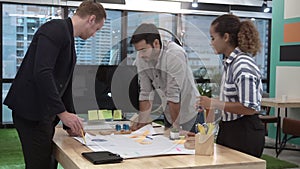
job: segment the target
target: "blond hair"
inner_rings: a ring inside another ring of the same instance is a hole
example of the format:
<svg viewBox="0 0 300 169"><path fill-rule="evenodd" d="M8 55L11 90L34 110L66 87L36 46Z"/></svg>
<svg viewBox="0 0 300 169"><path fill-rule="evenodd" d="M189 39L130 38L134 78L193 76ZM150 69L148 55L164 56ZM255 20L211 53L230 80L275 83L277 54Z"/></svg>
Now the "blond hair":
<svg viewBox="0 0 300 169"><path fill-rule="evenodd" d="M105 10L101 4L93 1L87 0L83 2L82 2L78 8L77 9L75 15L80 16L78 17L84 18L91 15L95 15L96 17L96 22L100 22L101 21L107 17L106 15L106 11Z"/></svg>

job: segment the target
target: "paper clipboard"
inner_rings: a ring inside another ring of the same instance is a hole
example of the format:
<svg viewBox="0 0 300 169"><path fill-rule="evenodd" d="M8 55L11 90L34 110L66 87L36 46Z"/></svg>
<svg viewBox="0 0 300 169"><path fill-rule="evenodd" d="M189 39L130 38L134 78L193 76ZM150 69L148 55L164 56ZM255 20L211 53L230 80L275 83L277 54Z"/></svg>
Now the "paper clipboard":
<svg viewBox="0 0 300 169"><path fill-rule="evenodd" d="M113 163L117 163L123 161L123 159L120 155L112 153L108 151L100 151L96 152L83 152L82 155L83 156L88 160L94 164L102 164Z"/></svg>

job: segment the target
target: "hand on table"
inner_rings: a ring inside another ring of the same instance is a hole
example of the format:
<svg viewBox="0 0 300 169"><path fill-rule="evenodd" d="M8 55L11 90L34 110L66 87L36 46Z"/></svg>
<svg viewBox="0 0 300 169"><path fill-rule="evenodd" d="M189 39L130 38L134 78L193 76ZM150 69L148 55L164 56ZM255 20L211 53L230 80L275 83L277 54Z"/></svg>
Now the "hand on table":
<svg viewBox="0 0 300 169"><path fill-rule="evenodd" d="M71 129L69 129L70 131L67 130L67 132L71 135L78 135L78 136L82 135L83 123L82 124L83 119L77 116L76 114L70 113L66 111L65 112L58 114L58 116L64 125L65 125Z"/></svg>
<svg viewBox="0 0 300 169"><path fill-rule="evenodd" d="M132 122L131 129L133 131L137 130L147 125L148 124L152 124L150 123L142 123L136 122Z"/></svg>
<svg viewBox="0 0 300 169"><path fill-rule="evenodd" d="M69 136L74 137L82 137L81 131L80 133L73 132L71 129L66 129L66 130L69 135Z"/></svg>

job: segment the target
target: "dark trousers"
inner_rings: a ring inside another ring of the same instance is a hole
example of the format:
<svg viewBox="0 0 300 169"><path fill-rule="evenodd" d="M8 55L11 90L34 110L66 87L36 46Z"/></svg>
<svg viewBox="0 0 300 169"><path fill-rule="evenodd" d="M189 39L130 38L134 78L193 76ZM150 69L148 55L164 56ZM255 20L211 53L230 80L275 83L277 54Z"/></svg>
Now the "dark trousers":
<svg viewBox="0 0 300 169"><path fill-rule="evenodd" d="M53 142L52 141L54 134L55 127L58 121L55 116L44 119L40 121L34 121L28 120L13 114L13 121L18 133L21 142L25 163L26 169L50 169L57 168L57 162L52 154L52 146Z"/></svg>
<svg viewBox="0 0 300 169"><path fill-rule="evenodd" d="M217 138L216 143L245 153L256 157L261 157L264 148L265 138L265 131L264 126L261 121L258 117L258 115L251 115L249 116L244 116L236 120L227 122L221 121L219 124L219 129Z"/></svg>

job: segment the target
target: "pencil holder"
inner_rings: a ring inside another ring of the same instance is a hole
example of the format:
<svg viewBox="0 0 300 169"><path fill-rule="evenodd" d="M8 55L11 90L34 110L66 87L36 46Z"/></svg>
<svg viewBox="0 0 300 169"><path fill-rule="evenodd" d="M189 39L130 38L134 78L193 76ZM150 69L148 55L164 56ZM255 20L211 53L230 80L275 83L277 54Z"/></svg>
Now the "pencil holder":
<svg viewBox="0 0 300 169"><path fill-rule="evenodd" d="M204 155L209 156L214 154L214 135L213 133L209 134L205 134L198 133L195 137L195 154L198 155Z"/></svg>

